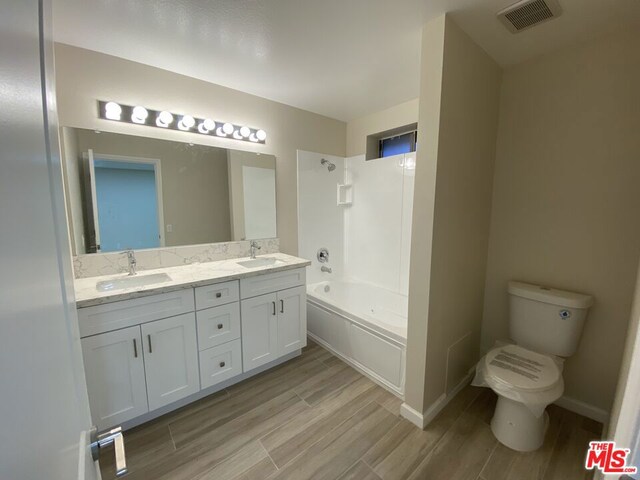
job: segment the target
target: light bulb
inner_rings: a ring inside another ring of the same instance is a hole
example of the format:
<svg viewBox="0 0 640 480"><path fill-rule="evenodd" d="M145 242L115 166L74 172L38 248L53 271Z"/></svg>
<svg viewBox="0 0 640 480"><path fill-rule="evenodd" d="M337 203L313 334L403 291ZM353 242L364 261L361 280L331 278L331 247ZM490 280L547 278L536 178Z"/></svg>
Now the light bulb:
<svg viewBox="0 0 640 480"><path fill-rule="evenodd" d="M105 106L105 118L112 120L121 120L122 109L120 105L114 102L108 102Z"/></svg>
<svg viewBox="0 0 640 480"><path fill-rule="evenodd" d="M192 116L188 115L184 115L178 125L179 130L186 130L184 131L191 129L195 124L195 120Z"/></svg>
<svg viewBox="0 0 640 480"><path fill-rule="evenodd" d="M173 116L170 112L166 111L161 111L158 115L156 122L157 126L165 128L169 126L169 124L173 122Z"/></svg>
<svg viewBox="0 0 640 480"><path fill-rule="evenodd" d="M223 128L222 127L218 127L215 132L217 136L224 137L228 136L227 135L223 130Z"/></svg>
<svg viewBox="0 0 640 480"><path fill-rule="evenodd" d="M235 130L233 134L233 138L238 140L242 140L244 139L238 130Z"/></svg>
<svg viewBox="0 0 640 480"><path fill-rule="evenodd" d="M223 128L224 133L228 135L232 134L234 131L234 127L233 125L229 123L225 123L222 128Z"/></svg>
<svg viewBox="0 0 640 480"><path fill-rule="evenodd" d="M240 129L240 135L245 138L249 137L251 133L251 130L246 126L242 126Z"/></svg>
<svg viewBox="0 0 640 480"><path fill-rule="evenodd" d="M145 122L148 116L148 112L147 109L141 106L137 106L133 108L131 118L132 122L140 124L146 123Z"/></svg>
<svg viewBox="0 0 640 480"><path fill-rule="evenodd" d="M198 127L198 131L203 134L208 134L210 131L215 129L215 125L216 125L214 121L210 119L205 119L204 121L200 123Z"/></svg>
<svg viewBox="0 0 640 480"><path fill-rule="evenodd" d="M252 133L253 134L250 134L249 140L252 142L258 142L258 137L257 139L256 134Z"/></svg>
<svg viewBox="0 0 640 480"><path fill-rule="evenodd" d="M267 136L266 132L263 130L259 130L256 132L256 136L259 141L265 141Z"/></svg>

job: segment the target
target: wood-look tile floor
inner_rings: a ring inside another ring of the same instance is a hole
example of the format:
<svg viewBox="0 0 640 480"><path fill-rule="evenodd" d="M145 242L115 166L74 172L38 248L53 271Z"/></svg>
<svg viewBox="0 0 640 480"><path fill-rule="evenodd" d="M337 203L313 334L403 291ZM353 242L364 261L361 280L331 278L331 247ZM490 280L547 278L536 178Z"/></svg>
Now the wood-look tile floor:
<svg viewBox="0 0 640 480"><path fill-rule="evenodd" d="M316 344L311 342L300 357L125 433L126 452L130 472L126 478L153 480L261 480L265 479L386 480L410 479L441 480L567 480L592 478L582 467L589 439L600 438L601 425L555 406L549 407L550 425L543 447L536 452L521 454L504 447L495 440L489 425L497 397L491 390L468 386L459 393L423 432L399 416L400 400L373 383ZM101 453L102 476L104 480L114 479L113 451L109 449Z"/></svg>

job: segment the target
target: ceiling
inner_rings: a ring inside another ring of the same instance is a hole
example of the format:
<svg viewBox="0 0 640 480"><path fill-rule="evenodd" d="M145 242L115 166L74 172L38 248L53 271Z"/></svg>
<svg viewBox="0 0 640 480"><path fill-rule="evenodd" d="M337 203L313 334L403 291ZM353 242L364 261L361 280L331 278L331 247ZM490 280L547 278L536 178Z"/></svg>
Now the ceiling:
<svg viewBox="0 0 640 480"><path fill-rule="evenodd" d="M459 25L501 65L508 66L552 50L640 22L640 0L559 0L564 11L559 18L515 35L508 32L494 16L497 11L511 4L515 0L54 0L54 37L56 41L120 57L222 85L338 119L347 121L417 97L419 93L420 36L423 23L449 10Z"/></svg>

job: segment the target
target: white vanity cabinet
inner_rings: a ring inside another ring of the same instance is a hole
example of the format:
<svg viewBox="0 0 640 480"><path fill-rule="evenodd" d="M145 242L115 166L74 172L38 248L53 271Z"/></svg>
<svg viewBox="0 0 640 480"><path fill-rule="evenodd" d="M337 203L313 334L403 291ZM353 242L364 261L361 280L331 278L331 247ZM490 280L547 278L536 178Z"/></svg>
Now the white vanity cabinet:
<svg viewBox="0 0 640 480"><path fill-rule="evenodd" d="M246 372L270 362L282 356L300 349L306 345L306 306L305 273L302 268L268 275L264 275L241 280L240 285L242 299L241 306L243 361L244 372Z"/></svg>
<svg viewBox="0 0 640 480"><path fill-rule="evenodd" d="M98 429L102 430L137 419L137 423L154 416L150 411L163 413L173 408L195 400L251 375L245 373L285 357L289 358L306 345L306 296L304 267L230 281L79 308L78 315L92 417Z"/></svg>

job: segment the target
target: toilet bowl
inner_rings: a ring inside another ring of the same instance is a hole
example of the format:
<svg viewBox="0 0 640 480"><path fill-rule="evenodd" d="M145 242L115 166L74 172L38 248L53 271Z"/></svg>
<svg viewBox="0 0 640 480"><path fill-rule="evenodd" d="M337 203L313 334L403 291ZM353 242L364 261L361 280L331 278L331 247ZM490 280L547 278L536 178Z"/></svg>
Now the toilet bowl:
<svg viewBox="0 0 640 480"><path fill-rule="evenodd" d="M548 416L545 411L546 407L557 400L562 396L564 389L560 360L552 356L540 354L517 345L507 345L492 349L482 360L482 375L484 384L498 394L498 400L495 412L491 422L491 429L498 440L510 448L523 452L536 450L542 445L548 423Z"/></svg>

